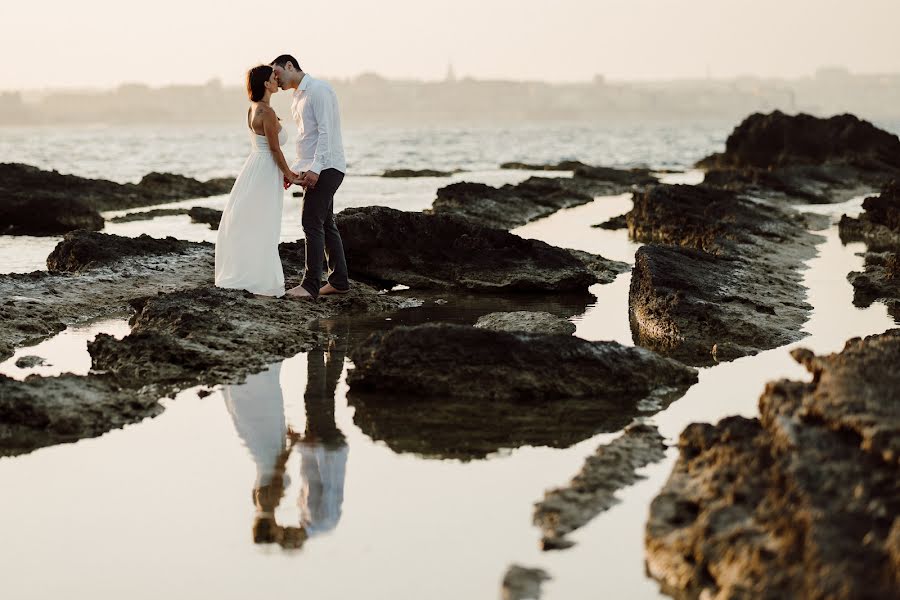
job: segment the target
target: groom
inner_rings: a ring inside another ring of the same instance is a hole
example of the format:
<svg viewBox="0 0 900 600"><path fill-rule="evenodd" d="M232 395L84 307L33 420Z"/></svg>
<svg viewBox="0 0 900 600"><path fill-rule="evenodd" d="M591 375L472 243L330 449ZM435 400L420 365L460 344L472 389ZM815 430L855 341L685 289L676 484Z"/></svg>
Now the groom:
<svg viewBox="0 0 900 600"><path fill-rule="evenodd" d="M298 128L298 135L296 143L297 161L291 166L294 172L305 173L300 184L305 190L302 208L302 225L305 236L305 272L301 284L287 291L288 296L314 299L321 295L348 293L350 285L342 241L333 215L334 195L342 183L346 170L337 97L332 87L326 82L313 78L302 70L294 56L283 54L272 61L276 77L282 90L294 89L291 111ZM323 256L327 261L330 273L327 283L322 287Z"/></svg>

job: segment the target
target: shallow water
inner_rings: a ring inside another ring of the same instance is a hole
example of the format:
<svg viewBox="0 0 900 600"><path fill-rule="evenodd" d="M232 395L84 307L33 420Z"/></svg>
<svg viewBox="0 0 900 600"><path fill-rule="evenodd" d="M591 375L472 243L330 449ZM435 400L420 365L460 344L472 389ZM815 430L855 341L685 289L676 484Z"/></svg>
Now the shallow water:
<svg viewBox="0 0 900 600"><path fill-rule="evenodd" d="M293 357L237 386L226 387L201 400L194 389L181 393L161 416L91 440L43 449L22 457L0 459L0 481L7 492L0 500L0 565L4 565L3 595L15 598L47 598L59 595L101 598L215 597L236 598L267 594L298 594L316 598L496 598L504 570L513 562L546 569L554 578L545 585L545 598L659 598L657 583L647 578L643 567L643 529L650 501L664 483L678 452L671 448L665 460L641 470L648 478L619 493L622 502L570 536L578 544L570 550L544 553L537 548L541 533L531 523L532 507L547 488L565 484L597 446L617 437L616 430L600 433L564 449L540 447L504 448L484 458L464 461L397 451L369 436L386 436L378 413L354 408L347 395L344 353L337 346L327 355L313 352ZM849 337L880 332L893 325L883 305L855 309L846 273L862 267L861 245L842 246L832 225L803 276L813 310L802 342L701 370L700 380L684 397L650 418L673 443L686 424L737 414L753 416L765 382L782 377L809 379L788 355L790 347L805 346L819 352L837 351ZM592 287L593 296L516 298L515 307L505 298L427 296L425 306L358 323L345 337L398 323L446 320L469 323L489 310L542 309L571 316L580 337L632 343L627 318L628 272L609 285ZM519 228L517 233L630 261L636 248L623 231L610 232L588 227L630 209L629 197L615 195ZM299 551L253 542L253 524L271 502L254 503L254 489L270 498L272 468L288 427L304 439L292 448L286 468L289 483L274 513L277 526L315 530ZM859 198L845 204L807 208L834 216L859 211ZM348 324L336 321L323 324L338 330ZM83 362L86 350L68 355ZM200 236L202 227L183 224Z"/></svg>

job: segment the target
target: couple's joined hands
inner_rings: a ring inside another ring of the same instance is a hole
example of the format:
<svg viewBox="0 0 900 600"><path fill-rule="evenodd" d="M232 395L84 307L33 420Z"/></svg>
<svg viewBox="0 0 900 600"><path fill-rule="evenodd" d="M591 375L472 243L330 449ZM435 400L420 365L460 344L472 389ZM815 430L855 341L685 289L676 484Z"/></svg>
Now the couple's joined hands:
<svg viewBox="0 0 900 600"><path fill-rule="evenodd" d="M314 189L318 179L318 174L309 171L298 174L291 171L292 177L285 176L283 177L284 189L288 189L292 184L301 186L305 190L309 190Z"/></svg>

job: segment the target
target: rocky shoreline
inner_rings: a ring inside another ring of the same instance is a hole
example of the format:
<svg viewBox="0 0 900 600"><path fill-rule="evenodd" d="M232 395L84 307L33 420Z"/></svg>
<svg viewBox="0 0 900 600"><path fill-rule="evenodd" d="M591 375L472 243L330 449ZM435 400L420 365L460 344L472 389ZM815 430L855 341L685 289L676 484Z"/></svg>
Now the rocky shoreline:
<svg viewBox="0 0 900 600"><path fill-rule="evenodd" d="M647 570L675 597L741 597L889 598L897 591L900 559L900 409L900 329L848 342L841 353L818 357L804 349L792 353L813 374L813 382L780 381L769 384L759 401L760 419L728 418L716 425L696 424L685 429L679 442L680 456L666 485L652 504L646 531Z"/></svg>
<svg viewBox="0 0 900 600"><path fill-rule="evenodd" d="M184 176L166 173L149 173L137 184L122 184L110 181L91 179L44 170L32 166L15 163L0 163L0 235L57 235L78 229L99 230L105 226L101 211L122 210L229 193L235 179L224 178L214 179L203 182Z"/></svg>

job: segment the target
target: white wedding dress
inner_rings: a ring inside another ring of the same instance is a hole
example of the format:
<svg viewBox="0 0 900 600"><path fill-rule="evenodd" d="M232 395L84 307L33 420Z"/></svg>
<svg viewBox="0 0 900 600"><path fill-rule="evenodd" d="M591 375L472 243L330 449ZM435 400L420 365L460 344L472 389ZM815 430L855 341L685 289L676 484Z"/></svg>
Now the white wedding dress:
<svg viewBox="0 0 900 600"><path fill-rule="evenodd" d="M222 288L247 290L255 294L280 297L285 294L284 275L278 249L280 239L284 189L282 175L273 157L265 136L256 133L251 130L251 152L235 182L220 222L215 249L215 286ZM288 138L283 127L278 135L279 145L284 145Z"/></svg>

